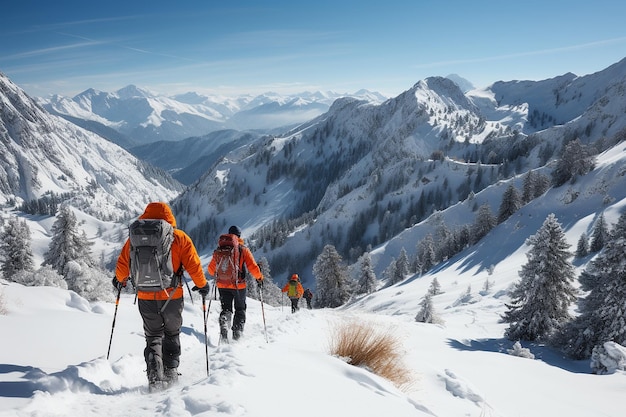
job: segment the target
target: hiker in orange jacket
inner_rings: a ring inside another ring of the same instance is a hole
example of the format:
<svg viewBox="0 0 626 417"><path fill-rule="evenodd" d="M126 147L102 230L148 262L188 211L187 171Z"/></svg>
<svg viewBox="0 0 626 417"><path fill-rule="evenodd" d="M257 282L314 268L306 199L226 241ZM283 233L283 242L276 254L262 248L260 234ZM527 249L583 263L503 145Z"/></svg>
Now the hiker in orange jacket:
<svg viewBox="0 0 626 417"><path fill-rule="evenodd" d="M291 312L294 313L299 309L298 305L299 303L299 299L304 295L304 289L297 274L293 274L289 281L285 285L282 289L282 292L286 292L291 301Z"/></svg>
<svg viewBox="0 0 626 417"><path fill-rule="evenodd" d="M159 291L137 291L138 307L142 318L146 344L144 355L148 371L148 379L151 384L160 381L175 382L178 377L177 369L181 352L179 335L182 326L183 294L182 279L179 279L175 288L170 287ZM173 270L178 271L182 267L191 277L195 285L202 292L209 293L209 285L205 277L199 256L191 239L184 231L176 228L176 220L169 206L163 202L153 202L148 204L144 212L138 219L163 219L174 227L174 239L171 246L171 253ZM118 257L113 285L118 290L125 286L130 274L130 239L127 239Z"/></svg>
<svg viewBox="0 0 626 417"><path fill-rule="evenodd" d="M226 282L216 279L216 285L220 295L221 312L219 317L220 329L220 335L222 339L227 340L228 330L231 325L231 317L232 319L232 335L234 340L239 339L243 332L246 319L246 311L247 307L246 300L247 292L245 275L247 270L257 281L259 287L262 287L264 277L249 248L244 245L244 241L241 237L241 229L237 226L231 226L227 233L237 236L241 250L239 258L239 268L240 274L239 278L233 282L229 281ZM209 275L216 276L216 260L213 256L207 268ZM233 315L233 305L234 307L234 318Z"/></svg>

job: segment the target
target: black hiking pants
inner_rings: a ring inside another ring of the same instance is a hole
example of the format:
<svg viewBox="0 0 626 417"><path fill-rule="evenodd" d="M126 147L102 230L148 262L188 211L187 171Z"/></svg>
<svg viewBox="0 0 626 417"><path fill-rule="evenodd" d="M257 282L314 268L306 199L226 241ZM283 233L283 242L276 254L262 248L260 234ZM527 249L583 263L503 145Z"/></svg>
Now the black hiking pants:
<svg viewBox="0 0 626 417"><path fill-rule="evenodd" d="M182 324L183 297L175 299L171 299L162 313L161 310L166 301L164 300L138 300L138 305L141 316L143 320L143 325L146 342L146 346L144 350L144 355L148 369L156 369L160 375L164 368L177 368L179 365L179 360L181 352L180 339L179 337Z"/></svg>
<svg viewBox="0 0 626 417"><path fill-rule="evenodd" d="M220 296L221 309L220 318L220 324L224 319L228 325L234 310L234 316L231 330L241 332L243 331L246 319L246 311L247 307L246 300L247 290L245 287L240 289L218 288Z"/></svg>
<svg viewBox="0 0 626 417"><path fill-rule="evenodd" d="M290 298L291 302L291 312L294 313L299 309L299 305L298 307L299 302L299 298L293 297L294 298Z"/></svg>

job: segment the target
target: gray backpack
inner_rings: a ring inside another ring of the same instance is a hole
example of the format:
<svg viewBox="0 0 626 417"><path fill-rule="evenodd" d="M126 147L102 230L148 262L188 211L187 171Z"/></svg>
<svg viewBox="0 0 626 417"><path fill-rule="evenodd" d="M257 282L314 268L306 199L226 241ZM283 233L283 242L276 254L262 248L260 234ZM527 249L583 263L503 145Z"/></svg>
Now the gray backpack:
<svg viewBox="0 0 626 417"><path fill-rule="evenodd" d="M166 288L178 286L179 282L175 277L172 263L171 246L174 239L174 229L167 221L159 219L140 219L133 222L129 227L130 251L130 266L131 278L135 284L137 290L146 291L159 291Z"/></svg>

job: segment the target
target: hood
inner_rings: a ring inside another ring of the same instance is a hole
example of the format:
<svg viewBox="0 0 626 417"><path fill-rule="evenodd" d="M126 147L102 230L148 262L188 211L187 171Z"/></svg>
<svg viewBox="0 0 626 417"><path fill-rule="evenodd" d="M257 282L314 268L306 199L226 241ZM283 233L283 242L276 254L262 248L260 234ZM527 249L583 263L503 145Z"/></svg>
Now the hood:
<svg viewBox="0 0 626 417"><path fill-rule="evenodd" d="M167 203L161 202L152 202L147 205L145 210L143 214L139 216L139 219L161 219L165 220L175 228L176 226L176 221L171 209Z"/></svg>

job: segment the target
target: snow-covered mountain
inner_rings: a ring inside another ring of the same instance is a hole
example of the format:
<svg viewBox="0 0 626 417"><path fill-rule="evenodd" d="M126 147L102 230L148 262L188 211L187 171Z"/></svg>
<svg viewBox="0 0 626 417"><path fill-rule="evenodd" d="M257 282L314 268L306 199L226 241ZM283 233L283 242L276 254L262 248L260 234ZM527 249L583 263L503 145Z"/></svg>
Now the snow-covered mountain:
<svg viewBox="0 0 626 417"><path fill-rule="evenodd" d="M14 348L1 351L4 370L0 402L0 415L101 415L104 409L108 415L289 415L309 397L297 395L281 406L269 399L294 373L284 362L300 364L299 388L302 393L316 392L329 401L313 401L302 412L314 416L337 413L417 415L568 416L623 415L624 367L609 375L591 375L590 360L573 361L542 343L523 342L524 356L513 353L513 342L504 338L505 324L500 320L528 250L526 239L535 234L550 212L556 215L572 248L602 214L611 226L626 208L626 60L585 78L568 74L548 80L503 82L464 94L453 81L437 77L422 80L401 95L378 105L350 98L336 100L327 112L285 133L244 139L218 157L208 171L172 202L179 225L193 236L206 266L217 235L233 224L241 225L257 259L267 256L274 281L283 283L285 274L297 272L311 285L311 264L326 243L335 245L353 271L358 271L357 257L365 250L369 250L381 288L338 309L304 310L295 315L250 298L245 337L238 344L218 345L217 315L191 303L185 303L180 385L159 393L146 393L141 323L131 294L123 294L114 337L111 322L119 310L111 303L90 303L73 292L52 288L31 288L0 280L6 315L0 317ZM169 190L140 175L139 163L120 148L42 111L7 79L1 79L2 202L13 207L11 200L52 190L77 192L73 203L96 207L121 195L109 189L124 186L125 204L130 190L145 198L144 202L132 200L132 207L115 206L111 213L129 213L149 199L166 197ZM425 274L410 273L398 284L388 285L383 272L404 248L413 259L417 245L428 236L453 239L455 230L473 222L480 208L488 205L495 214L509 185L520 190L529 171L549 177L565 144L577 139L597 151L595 168L533 198L476 243L448 256ZM392 332L401 339L406 367L418 377L414 391L401 392L366 368L352 366L327 352L329 337L336 334L336 325L354 321ZM432 299L443 324L415 323L415 314L435 277L444 291ZM113 224L83 215L83 227L100 252L112 253L111 246L104 246L100 228ZM579 275L595 254L573 261ZM41 355L41 337L61 341L47 346L48 355ZM49 225L52 219L30 217L29 224ZM111 360L103 359L110 334L113 345ZM234 132L211 138L229 144ZM133 175L117 177L104 169L111 164L115 172ZM203 368L209 346L210 376ZM246 396L231 387L252 387ZM39 258L45 246L39 243L33 249ZM36 229L32 235L46 236L46 230Z"/></svg>
<svg viewBox="0 0 626 417"><path fill-rule="evenodd" d="M211 132L224 129L247 130L251 129L268 131L287 126L292 126L309 120L327 111L334 100L345 95L331 92L302 93L290 96L268 93L257 96L245 95L233 98L221 96L205 96L191 92L170 97L153 93L132 84L114 92L105 92L89 89L71 98L57 95L47 98L38 98L39 103L50 112L60 115L77 124L88 129L94 129L99 135L107 134L104 126L112 129L124 138L111 138L111 140L127 148L159 141L176 141L195 136L204 136ZM349 95L382 103L386 98L380 94L364 90Z"/></svg>
<svg viewBox="0 0 626 417"><path fill-rule="evenodd" d="M166 173L136 158L122 148L89 131L83 129L59 117L49 114L4 75L0 74L0 202L4 205L19 207L24 203L53 200L57 202L69 200L73 206L88 215L104 221L126 219L144 208L146 202L154 199L169 200L182 191L182 185Z"/></svg>
<svg viewBox="0 0 626 417"><path fill-rule="evenodd" d="M351 264L366 248L386 245L397 250L408 229L423 238L425 229L421 222L430 217L451 228L473 222L478 206L486 199L480 195L502 195L508 183L521 187L521 177L530 169L541 170L550 175L552 161L559 156L564 144L575 139L604 151L608 145L623 141L626 123L623 117L626 101L622 92L626 83L626 64L624 60L596 74L580 77L569 74L540 82L499 82L489 88L464 94L454 82L437 76L423 80L399 96L378 105L349 98L337 100L326 113L282 135L263 137L230 153L173 202L176 210L185 212L181 220L203 249L213 245L215 236L233 223L239 224L254 244L259 256L266 256L276 275L300 272L306 281L311 279L311 265L325 243L332 243ZM603 210L603 193L609 188L626 189L621 171L612 169L601 175L588 193L600 193L595 210ZM569 198L575 206L575 191L563 186L550 195L572 194ZM379 273L389 262L382 258L376 267ZM414 257L416 249L413 241L405 250ZM499 207L491 205L492 212L497 213ZM625 162L619 155L616 165Z"/></svg>

